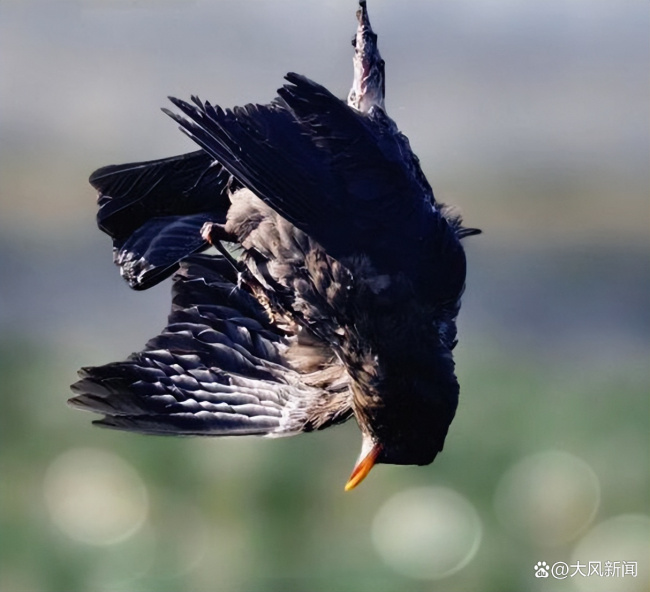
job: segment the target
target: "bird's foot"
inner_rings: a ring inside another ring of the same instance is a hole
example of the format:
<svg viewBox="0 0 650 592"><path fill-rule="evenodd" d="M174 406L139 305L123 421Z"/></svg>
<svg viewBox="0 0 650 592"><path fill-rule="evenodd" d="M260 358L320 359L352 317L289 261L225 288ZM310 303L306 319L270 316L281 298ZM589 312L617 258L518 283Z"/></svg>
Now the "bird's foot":
<svg viewBox="0 0 650 592"><path fill-rule="evenodd" d="M219 241L237 242L236 237L225 230L225 225L213 222L206 222L202 227L200 232L203 239L217 248Z"/></svg>

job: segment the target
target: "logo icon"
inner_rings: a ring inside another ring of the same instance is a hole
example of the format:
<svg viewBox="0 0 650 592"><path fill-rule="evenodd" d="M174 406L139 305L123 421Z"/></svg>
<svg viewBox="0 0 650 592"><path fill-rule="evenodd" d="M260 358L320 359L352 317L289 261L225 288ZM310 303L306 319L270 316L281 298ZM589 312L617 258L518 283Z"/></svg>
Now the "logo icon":
<svg viewBox="0 0 650 592"><path fill-rule="evenodd" d="M544 561L540 561L535 564L534 568L535 572L535 578L547 578L549 575L549 565Z"/></svg>

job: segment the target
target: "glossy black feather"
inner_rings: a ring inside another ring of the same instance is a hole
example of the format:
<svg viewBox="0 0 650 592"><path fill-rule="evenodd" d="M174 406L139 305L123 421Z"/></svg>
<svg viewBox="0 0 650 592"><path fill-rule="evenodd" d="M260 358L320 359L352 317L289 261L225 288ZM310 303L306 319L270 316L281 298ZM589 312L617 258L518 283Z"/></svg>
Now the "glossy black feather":
<svg viewBox="0 0 650 592"><path fill-rule="evenodd" d="M114 261L120 268L122 276L132 288L142 290L147 289L169 276L179 267L179 262L189 255L210 247L201 235L201 228L206 222L219 220L219 216L211 212L177 216L171 216L150 219L140 226L125 240L114 240Z"/></svg>
<svg viewBox="0 0 650 592"><path fill-rule="evenodd" d="M226 210L228 204L226 190L230 175L202 150L164 159L118 165L108 165L97 170L89 177L89 182L98 192L98 206L97 222L99 228L115 239L125 239L144 223L152 218L164 217L172 215L186 215L215 210Z"/></svg>
<svg viewBox="0 0 650 592"><path fill-rule="evenodd" d="M448 219L441 207L435 205L433 195L405 138L380 109L367 115L356 112L319 85L301 76L288 74L290 84L280 89L281 100L268 106L253 105L226 111L194 97L192 104L176 99L171 99L186 117L167 111L192 138L244 184L290 222L320 243L331 256L338 259L359 255L367 256L379 273L406 273L420 287L442 301L458 298L464 286L465 260L455 219Z"/></svg>
<svg viewBox="0 0 650 592"><path fill-rule="evenodd" d="M196 151L188 154L157 160L102 167L91 175L90 182L98 191L99 210L97 216L98 227L113 238L114 259L124 278L132 288L141 290L149 288L172 274L184 257L208 247L208 243L202 239L199 232L204 221L224 219L229 203L226 191L232 177L204 151Z"/></svg>

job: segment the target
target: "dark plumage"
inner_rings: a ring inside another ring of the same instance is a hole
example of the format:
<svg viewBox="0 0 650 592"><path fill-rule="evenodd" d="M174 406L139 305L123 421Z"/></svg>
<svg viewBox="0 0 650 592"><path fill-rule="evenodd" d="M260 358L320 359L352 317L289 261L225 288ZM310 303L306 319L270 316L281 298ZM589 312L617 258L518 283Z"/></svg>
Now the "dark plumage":
<svg viewBox="0 0 650 592"><path fill-rule="evenodd" d="M132 288L140 290L149 288L172 274L178 267L178 263L189 254L204 250L210 246L200 233L203 224L210 220L224 220L229 204L227 191L230 175L203 150L179 156L153 161L106 166L94 172L88 181L99 191L97 221L99 228L113 238L114 261L119 266L122 275Z"/></svg>
<svg viewBox="0 0 650 592"><path fill-rule="evenodd" d="M317 83L292 73L270 105L249 105L227 111L193 97L191 103L171 98L178 112L166 111L202 150L166 160L101 168L90 181L100 191L98 225L113 238L116 261L132 288L148 288L181 267L174 278L172 314L164 331L126 361L82 370L71 404L106 416L96 423L116 428L155 434L231 435L250 434L283 435L321 429L355 416L363 435L362 453L346 488L356 487L375 463L430 464L441 449L456 409L459 391L451 352L456 342L456 320L465 283L466 263L460 239L479 231L462 227L460 219L436 201L407 140L384 111L384 66L362 1L355 44L355 79L346 105ZM212 243L222 255L197 255Z"/></svg>

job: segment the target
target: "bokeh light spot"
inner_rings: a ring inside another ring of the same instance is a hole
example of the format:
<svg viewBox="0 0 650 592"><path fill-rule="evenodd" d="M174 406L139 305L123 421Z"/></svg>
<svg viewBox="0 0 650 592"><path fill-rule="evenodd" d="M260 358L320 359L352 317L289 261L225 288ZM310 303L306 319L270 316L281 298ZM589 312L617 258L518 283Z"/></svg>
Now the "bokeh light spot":
<svg viewBox="0 0 650 592"><path fill-rule="evenodd" d="M148 498L145 486L135 469L115 454L95 449L78 448L67 451L52 462L47 471L44 482L45 501L52 520L66 535L77 541L92 545L110 545L126 540L141 528L148 514Z"/></svg>
<svg viewBox="0 0 650 592"><path fill-rule="evenodd" d="M593 561L600 561L604 570L605 562L610 561L614 567L616 561L622 570L623 563L636 563L636 576L620 574L609 577L595 575L588 577L574 578L577 590L588 592L608 592L614 589L618 592L647 592L650 579L650 572L648 562L648 553L650 549L650 516L630 514L614 517L596 525L579 541L574 550L572 558L573 565L579 561L583 564Z"/></svg>
<svg viewBox="0 0 650 592"><path fill-rule="evenodd" d="M505 473L498 484L495 495L495 509L502 524L510 533L534 545L551 547L563 544L577 537L593 520L600 501L600 485L594 472L585 462L573 455L559 451L547 451L524 458Z"/></svg>
<svg viewBox="0 0 650 592"><path fill-rule="evenodd" d="M406 576L421 579L442 579L458 571L468 564L477 552L481 540L482 528L478 514L471 503L455 491L441 487L424 487L410 489L396 494L386 502L378 512L373 523L372 536L375 547L385 563Z"/></svg>

